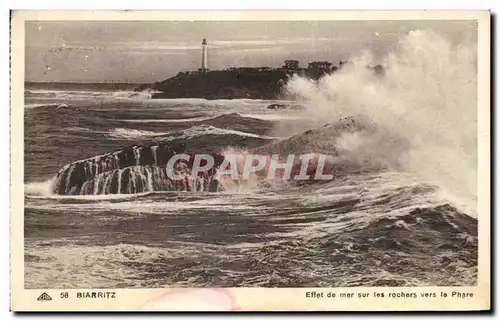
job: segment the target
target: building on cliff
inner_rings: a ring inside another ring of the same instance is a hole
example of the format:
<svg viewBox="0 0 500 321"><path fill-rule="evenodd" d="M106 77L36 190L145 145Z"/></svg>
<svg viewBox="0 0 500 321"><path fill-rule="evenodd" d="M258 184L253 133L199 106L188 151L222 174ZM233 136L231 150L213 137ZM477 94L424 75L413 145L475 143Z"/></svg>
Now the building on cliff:
<svg viewBox="0 0 500 321"><path fill-rule="evenodd" d="M306 68L301 68L298 60L286 59L281 67L250 67L236 66L220 70L208 70L208 41L203 39L201 45L201 66L197 70L180 72L175 76L160 82L156 82L149 87L158 93L153 94L151 98L190 98L223 99L247 98L254 99L275 99L284 97L286 84L291 76L297 75L315 80L334 72L348 63L343 61L337 66L327 61L310 61ZM375 67L367 67L373 69L375 73L383 75L383 69L380 65ZM141 90L148 87L143 86L136 89Z"/></svg>

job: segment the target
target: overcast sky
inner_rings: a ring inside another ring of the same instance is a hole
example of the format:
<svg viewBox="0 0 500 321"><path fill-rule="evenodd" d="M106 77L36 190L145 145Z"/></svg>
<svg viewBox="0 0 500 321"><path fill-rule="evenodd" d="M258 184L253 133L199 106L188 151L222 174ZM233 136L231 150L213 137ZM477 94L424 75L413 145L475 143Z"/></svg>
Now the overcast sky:
<svg viewBox="0 0 500 321"><path fill-rule="evenodd" d="M234 66L280 66L285 59L297 59L305 67L309 61L326 60L335 63L356 55L364 49L370 50L378 57L383 57L408 31L416 29L431 29L444 35L456 44L466 36L476 35L476 22L458 21L333 21L310 22L304 21L282 22L228 22L163 22L141 21L126 22L80 21L28 21L26 25L26 80L48 82L153 82L171 77L180 71L195 70L201 66L201 41L206 36L208 43L208 68L213 69L222 69Z"/></svg>

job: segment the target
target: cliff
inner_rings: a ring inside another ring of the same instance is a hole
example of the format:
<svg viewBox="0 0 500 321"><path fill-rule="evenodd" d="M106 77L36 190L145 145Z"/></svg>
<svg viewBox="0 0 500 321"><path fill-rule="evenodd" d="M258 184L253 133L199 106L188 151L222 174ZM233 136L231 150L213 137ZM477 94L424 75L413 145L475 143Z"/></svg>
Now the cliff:
<svg viewBox="0 0 500 321"><path fill-rule="evenodd" d="M153 94L152 98L194 98L217 99L233 99L238 98L261 99L275 99L279 97L282 91L282 87L286 81L287 75L285 71L274 69L263 71L256 68L251 68L245 69L241 68L240 70L220 70L201 72L180 73L177 75L161 82L157 82L150 86L154 91L161 92ZM143 85L139 90L147 89Z"/></svg>
<svg viewBox="0 0 500 321"><path fill-rule="evenodd" d="M142 85L136 88L137 91L151 89L157 92L152 95L152 98L193 98L216 99L236 99L240 98L273 100L274 99L283 99L283 88L290 76L294 74L298 74L313 79L318 79L326 74L334 72L341 67L334 66L327 69L300 69L270 68L266 67L258 68L234 68L223 70L188 72L180 72L175 76L166 80L149 85ZM375 73L380 74L384 72L381 66L369 67L373 69Z"/></svg>

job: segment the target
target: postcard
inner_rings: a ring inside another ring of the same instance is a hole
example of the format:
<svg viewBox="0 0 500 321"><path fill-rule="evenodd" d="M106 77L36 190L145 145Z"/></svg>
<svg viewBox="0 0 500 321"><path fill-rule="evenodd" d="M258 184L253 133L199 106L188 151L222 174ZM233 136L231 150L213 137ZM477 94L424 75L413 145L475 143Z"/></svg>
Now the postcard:
<svg viewBox="0 0 500 321"><path fill-rule="evenodd" d="M457 311L490 309L490 11L12 11L11 24L11 311Z"/></svg>

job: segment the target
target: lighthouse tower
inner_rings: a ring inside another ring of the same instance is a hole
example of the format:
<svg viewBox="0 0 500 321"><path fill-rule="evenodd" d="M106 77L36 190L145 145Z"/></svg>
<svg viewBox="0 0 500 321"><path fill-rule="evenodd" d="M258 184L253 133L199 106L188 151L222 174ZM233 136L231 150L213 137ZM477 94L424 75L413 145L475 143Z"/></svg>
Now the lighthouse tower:
<svg viewBox="0 0 500 321"><path fill-rule="evenodd" d="M203 72L204 72L208 71L207 58L207 42L205 38L204 38L202 42L202 58L200 71Z"/></svg>

